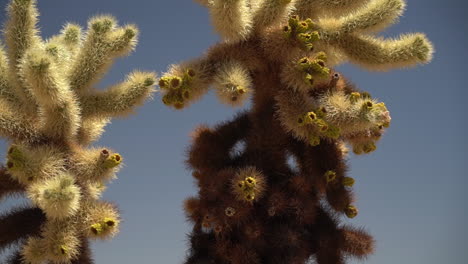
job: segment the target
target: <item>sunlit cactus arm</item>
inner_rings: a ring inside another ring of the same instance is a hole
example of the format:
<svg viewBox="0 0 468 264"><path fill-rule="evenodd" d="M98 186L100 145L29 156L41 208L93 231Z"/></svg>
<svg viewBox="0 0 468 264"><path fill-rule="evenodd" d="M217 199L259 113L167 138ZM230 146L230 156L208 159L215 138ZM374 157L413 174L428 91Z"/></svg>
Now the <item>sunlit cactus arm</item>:
<svg viewBox="0 0 468 264"><path fill-rule="evenodd" d="M71 88L79 93L86 91L101 78L103 74L113 62L115 58L123 56L133 50L137 42L138 29L132 25L121 27L117 27L117 23L113 17L109 16L100 16L90 20L86 36L80 49L76 54L76 58L70 68L68 75L68 79L70 80Z"/></svg>
<svg viewBox="0 0 468 264"><path fill-rule="evenodd" d="M15 0L10 2L7 9L9 17L5 26L4 33L7 46L8 47L7 52L10 65L9 69L11 85L14 87L16 96L20 99L26 111L30 113L34 113L36 105L25 85L23 84L22 79L19 73L19 65L26 51L30 48L36 46L40 46L42 42L39 36L39 31L37 28L37 20L38 13L36 5L38 1L34 0Z"/></svg>
<svg viewBox="0 0 468 264"><path fill-rule="evenodd" d="M253 25L253 17L249 6L251 2L248 0L211 0L208 6L208 1L205 1L203 4L209 7L212 22L217 32L227 41L239 41L247 39L251 32Z"/></svg>
<svg viewBox="0 0 468 264"><path fill-rule="evenodd" d="M23 185L28 186L32 183L55 177L63 173L66 163L63 154L62 154L52 147L48 146L43 146L35 148L31 148L23 145L13 145L8 149L6 167L11 177Z"/></svg>
<svg viewBox="0 0 468 264"><path fill-rule="evenodd" d="M329 81L331 77L331 70L326 65L327 57L324 52L319 52L312 55L301 57L294 57L284 65L281 74L282 81L288 88L301 90L304 93L312 89L314 89Z"/></svg>
<svg viewBox="0 0 468 264"><path fill-rule="evenodd" d="M44 258L54 263L69 263L79 255L80 240L79 235L79 225L71 219L67 220L48 220L42 227L40 239L29 240L28 243L36 243L35 247L39 247L43 249L42 253L36 257ZM23 252L28 249L28 244L23 248Z"/></svg>
<svg viewBox="0 0 468 264"><path fill-rule="evenodd" d="M9 139L27 142L33 142L38 140L41 136L39 132L28 119L25 118L13 110L13 108L10 103L1 98L0 99L0 135Z"/></svg>
<svg viewBox="0 0 468 264"><path fill-rule="evenodd" d="M306 17L315 19L319 17L324 15L331 16L339 16L348 13L353 10L362 6L371 0L296 0L296 13L302 17Z"/></svg>
<svg viewBox="0 0 468 264"><path fill-rule="evenodd" d="M333 125L340 128L340 135L344 138L351 137L355 134L365 132L369 130L382 130L390 125L391 120L390 113L384 103L380 102L373 98L367 93L354 92L346 93L343 91L337 91L333 92L328 92L321 95L318 100L318 104L324 110L324 120Z"/></svg>
<svg viewBox="0 0 468 264"><path fill-rule="evenodd" d="M75 54L76 54L81 43L83 37L82 34L82 29L79 25L71 23L67 23L62 29L60 33L57 37L62 44L68 49L70 53Z"/></svg>
<svg viewBox="0 0 468 264"><path fill-rule="evenodd" d="M172 65L168 71L163 75L159 81L159 86L163 95L162 101L166 105L179 109L186 107L189 103L197 100L206 93L207 93L210 85L213 81L215 66L208 58L206 55L205 57L179 64Z"/></svg>
<svg viewBox="0 0 468 264"><path fill-rule="evenodd" d="M46 221L45 215L40 208L17 208L5 214L0 215L0 252L7 247L12 243L27 238L28 236L32 236L39 235L41 225Z"/></svg>
<svg viewBox="0 0 468 264"><path fill-rule="evenodd" d="M154 85L156 82L156 74L149 72L134 72L127 77L127 80L119 84L113 86L103 91L95 91L85 94L80 97L83 118L94 118L121 117L130 114L136 106L142 105L154 92Z"/></svg>
<svg viewBox="0 0 468 264"><path fill-rule="evenodd" d="M404 0L373 0L366 6L340 18L327 18L319 20L319 26L323 29L323 34L338 37L341 35L352 33L366 33L377 32L396 22L403 12L406 4L405 4Z"/></svg>
<svg viewBox="0 0 468 264"><path fill-rule="evenodd" d="M32 93L39 106L40 112L39 116L41 120L41 131L48 136L69 140L75 136L80 125L80 112L79 105L67 82L49 55L38 49L32 49L26 53L21 67L22 73L31 90Z"/></svg>
<svg viewBox="0 0 468 264"><path fill-rule="evenodd" d="M293 15L289 17L288 21L283 23L281 27L269 28L262 37L262 47L266 52L273 60L281 62L282 64L292 60L297 60L300 58L310 56L312 51L316 50L316 45L320 37L317 25L312 20L308 18L301 19L298 15Z"/></svg>
<svg viewBox="0 0 468 264"><path fill-rule="evenodd" d="M44 211L49 220L60 220L74 215L78 210L80 206L81 194L80 188L76 184L74 178L70 175L64 173L64 174L57 176L53 178L34 183L27 188L28 197L40 208Z"/></svg>
<svg viewBox="0 0 468 264"><path fill-rule="evenodd" d="M111 238L116 235L119 231L120 219L119 213L116 206L111 203L105 202L91 202L86 207L86 212L88 216L82 224L86 237L93 239L107 239Z"/></svg>
<svg viewBox="0 0 468 264"><path fill-rule="evenodd" d="M85 182L103 182L103 183L116 178L115 174L121 166L123 159L121 155L105 148L100 148L98 149L80 150L76 152L73 158L74 164L72 169L76 175L79 180Z"/></svg>
<svg viewBox="0 0 468 264"><path fill-rule="evenodd" d="M82 124L79 129L77 135L77 141L81 144L86 146L95 141L99 139L102 134L104 133L104 127L110 123L110 118L82 118Z"/></svg>
<svg viewBox="0 0 468 264"><path fill-rule="evenodd" d="M277 25L285 21L288 17L294 10L294 5L297 0L251 0L251 6L253 15L254 27L257 29L263 29L270 26Z"/></svg>
<svg viewBox="0 0 468 264"><path fill-rule="evenodd" d="M24 261L25 262L29 264L40 264L45 262L46 261L46 257L44 253L47 250L44 241L39 235L36 236L32 236L27 239L19 252L21 256Z"/></svg>
<svg viewBox="0 0 468 264"><path fill-rule="evenodd" d="M11 176L7 173L6 169L2 166L0 168L0 202L3 199L12 195L19 194L23 193L25 190L24 186L17 181L13 180Z"/></svg>
<svg viewBox="0 0 468 264"><path fill-rule="evenodd" d="M432 59L433 49L432 45L427 39L425 35L420 33L401 35L398 39L385 39L369 36L347 35L331 45L336 45L346 56L349 61L369 70L383 71L398 68L409 67L427 63Z"/></svg>
<svg viewBox="0 0 468 264"><path fill-rule="evenodd" d="M60 74L66 75L69 66L72 60L74 60L77 52L81 44L82 36L82 30L80 26L72 23L69 23L64 26L59 34L54 36L47 40L44 46L46 53L53 58L54 62L59 66L58 69L60 72Z"/></svg>
<svg viewBox="0 0 468 264"><path fill-rule="evenodd" d="M217 95L221 102L233 106L241 106L252 91L252 82L249 71L241 64L235 61L229 61L220 65L218 69L214 78L214 85Z"/></svg>
<svg viewBox="0 0 468 264"><path fill-rule="evenodd" d="M242 114L237 116L234 120L221 125L214 129L213 130L205 127L201 127L196 130L193 135L193 139L194 141L189 153L188 163L193 167L199 170L209 171L221 168L230 160L229 152L234 145L245 137L249 127L249 120L247 114ZM199 153L205 153L202 155Z"/></svg>
<svg viewBox="0 0 468 264"><path fill-rule="evenodd" d="M377 128L376 129L372 129L351 135L346 138L347 143L351 145L353 153L358 155L363 154L367 154L376 150L377 149L376 142L379 141L383 133L383 129Z"/></svg>

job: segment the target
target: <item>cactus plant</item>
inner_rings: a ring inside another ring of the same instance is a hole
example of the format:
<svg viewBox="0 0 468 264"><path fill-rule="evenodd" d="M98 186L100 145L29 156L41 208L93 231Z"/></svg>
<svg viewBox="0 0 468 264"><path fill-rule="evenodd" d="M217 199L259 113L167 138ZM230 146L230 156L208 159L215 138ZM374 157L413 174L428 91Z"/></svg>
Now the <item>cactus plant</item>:
<svg viewBox="0 0 468 264"><path fill-rule="evenodd" d="M36 25L38 14L35 0L11 0L8 6L8 20L4 29L6 48L0 46L0 134L11 142L8 151L5 166L0 169L0 199L13 194L25 194L31 201L31 207L15 209L0 216L0 251L12 244L19 244L19 248L10 259L9 263L92 263L88 239L108 239L118 232L120 219L117 208L114 204L99 199L107 183L114 178L122 162L122 156L110 149L90 146L104 132L104 128L112 118L126 116L153 94L156 81L156 73L135 71L129 75L126 80L104 90L96 89L95 85L116 59L129 53L136 47L138 30L135 25L118 26L115 18L108 16L98 16L91 19L85 32L77 24L66 24L58 35L42 41Z"/></svg>
<svg viewBox="0 0 468 264"><path fill-rule="evenodd" d="M239 107L252 93L252 109L239 114L232 120L213 128L202 126L195 130L187 161L199 188L197 196L186 200L184 206L187 217L194 225L189 237L191 245L185 264L219 263L228 264L305 263L314 258L318 264L341 264L349 256L363 258L374 251L374 239L362 229L340 224L339 217L355 218L359 212L351 188L356 180L346 176L347 167L345 161L349 145L356 154L365 154L376 150L376 143L390 123L391 117L385 104L372 97L369 93L360 91L333 68L340 63L350 62L369 70L380 71L429 63L433 52L432 44L420 33L403 35L396 39L384 39L373 35L396 21L405 8L404 0L228 0L198 0L209 9L214 27L223 39L202 57L172 66L159 81L165 104L176 109L182 109L202 96L212 87L222 102Z"/></svg>

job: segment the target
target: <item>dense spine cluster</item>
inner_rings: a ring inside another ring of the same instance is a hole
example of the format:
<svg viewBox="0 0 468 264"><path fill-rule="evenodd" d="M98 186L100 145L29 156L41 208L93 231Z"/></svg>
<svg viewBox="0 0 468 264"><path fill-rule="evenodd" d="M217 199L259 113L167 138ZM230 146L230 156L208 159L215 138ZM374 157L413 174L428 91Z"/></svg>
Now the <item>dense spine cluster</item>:
<svg viewBox="0 0 468 264"><path fill-rule="evenodd" d="M84 33L79 25L67 24L59 34L43 41L36 26L38 14L35 0L11 0L8 6L8 18L4 30L6 48L0 45L0 134L11 142L6 157L5 165L0 170L0 199L15 194L24 194L31 200L31 206L3 213L0 217L0 251L12 245L19 245L18 251L9 259L9 263L39 264L44 263L93 263L90 252L88 239L105 239L117 234L120 220L117 208L111 203L99 200L106 184L113 179L122 162L122 156L110 149L88 146L100 137L111 118L124 117L153 94L156 77L154 73L136 71L130 74L125 81L104 90L96 89L95 85L112 64L114 59L128 54L136 47L138 31L134 25L119 26L112 16L98 16L90 20L87 29Z"/></svg>
<svg viewBox="0 0 468 264"><path fill-rule="evenodd" d="M406 6L403 0L228 0L198 0L208 8L215 28L223 39L202 57L170 67L159 81L165 104L180 110L200 97L213 87L221 101L234 106L241 105L252 93L252 109L239 114L232 120L212 128L202 126L195 130L187 161L199 188L198 195L186 200L184 207L188 218L194 225L190 238L191 248L185 264L217 263L222 264L303 264L314 258L318 264L342 264L348 256L363 258L373 252L373 238L362 230L340 224L338 219L343 215L353 219L358 214L352 190L355 179L346 176L348 145L357 155L375 151L377 142L392 120L386 106L366 92L359 91L331 67L341 63L350 62L370 70L386 70L423 64L431 61L432 45L423 34L408 34L396 39L381 39L372 34L396 22Z"/></svg>

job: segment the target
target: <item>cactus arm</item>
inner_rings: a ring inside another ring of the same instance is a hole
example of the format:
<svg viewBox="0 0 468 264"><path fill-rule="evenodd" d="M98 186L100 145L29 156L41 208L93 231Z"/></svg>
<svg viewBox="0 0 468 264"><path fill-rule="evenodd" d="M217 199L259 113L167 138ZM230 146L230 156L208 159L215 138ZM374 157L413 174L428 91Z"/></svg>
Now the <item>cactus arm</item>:
<svg viewBox="0 0 468 264"><path fill-rule="evenodd" d="M79 25L71 23L67 23L63 28L58 36L57 36L62 44L67 47L70 52L75 54L81 44L82 38L83 38L82 33L82 29Z"/></svg>
<svg viewBox="0 0 468 264"><path fill-rule="evenodd" d="M252 90L252 82L249 71L241 64L237 62L233 61L229 61L222 64L217 71L214 78L214 84L217 95L220 101L228 105L237 106L241 106Z"/></svg>
<svg viewBox="0 0 468 264"><path fill-rule="evenodd" d="M46 221L46 218L42 211L38 208L19 208L11 211L8 214L0 215L0 250L4 249L10 244L25 238L29 236L34 236L39 234L41 225Z"/></svg>
<svg viewBox="0 0 468 264"><path fill-rule="evenodd" d="M40 134L27 120L23 118L13 111L9 103L4 100L0 98L0 135L7 138L14 140L29 142L34 142L40 138Z"/></svg>
<svg viewBox="0 0 468 264"><path fill-rule="evenodd" d="M296 0L295 8L298 15L302 17L306 17L315 19L325 14L329 16L340 16L349 13L353 10L362 6L370 0L306 0Z"/></svg>
<svg viewBox="0 0 468 264"><path fill-rule="evenodd" d="M46 136L69 139L74 137L80 124L80 109L77 101L69 86L63 76L59 74L59 70L55 64L48 55L40 50L31 49L25 56L22 66L22 73L31 90L41 110L40 116L42 128L41 129Z"/></svg>
<svg viewBox="0 0 468 264"><path fill-rule="evenodd" d="M83 118L82 120L82 124L78 131L77 137L77 141L81 144L86 146L95 141L99 139L102 134L104 133L104 127L110 123L110 118Z"/></svg>
<svg viewBox="0 0 468 264"><path fill-rule="evenodd" d="M89 22L88 31L81 47L76 55L76 59L71 66L68 75L70 81L71 89L80 93L86 91L101 78L103 74L113 62L115 58L123 56L133 50L137 42L138 29L134 26L130 25L123 27L117 27L115 19L109 16L96 17Z"/></svg>
<svg viewBox="0 0 468 264"><path fill-rule="evenodd" d="M247 39L252 30L253 24L253 20L251 11L249 7L249 0L212 0L208 6L210 11L211 19L216 31L227 41L241 41Z"/></svg>
<svg viewBox="0 0 468 264"><path fill-rule="evenodd" d="M419 64L424 64L430 62L434 51L432 45L427 39L425 35L420 33L401 35L398 39L384 39L368 36L348 35L335 43L331 43L341 50L350 62L369 70L380 71L384 71L399 68L415 66Z"/></svg>
<svg viewBox="0 0 468 264"><path fill-rule="evenodd" d="M215 70L215 64L210 60L208 56L204 56L204 57L194 60L171 66L168 72L164 73L159 82L159 86L161 89L163 95L162 100L165 105L180 109L187 106L190 103L197 100L206 93L207 93L210 85L213 81L213 77Z"/></svg>
<svg viewBox="0 0 468 264"><path fill-rule="evenodd" d="M321 19L319 23L320 27L324 30L325 34L330 35L340 35L352 33L368 33L381 31L390 25L396 22L403 12L406 5L403 0L374 0L367 6L340 18L329 18Z"/></svg>
<svg viewBox="0 0 468 264"><path fill-rule="evenodd" d="M361 229L354 228L349 226L345 226L339 229L339 238L344 252L359 259L363 259L374 251L375 245L375 240L368 233Z"/></svg>
<svg viewBox="0 0 468 264"><path fill-rule="evenodd" d="M254 27L257 29L263 29L275 25L277 25L285 21L288 17L294 10L294 5L296 0L253 0L251 4L252 11L254 19Z"/></svg>
<svg viewBox="0 0 468 264"><path fill-rule="evenodd" d="M127 80L119 84L113 86L103 91L96 91L83 95L80 99L83 112L82 114L84 118L98 118L116 117L128 115L136 106L141 105L151 96L154 91L154 85L156 81L156 74L148 72L134 72L127 77Z"/></svg>
<svg viewBox="0 0 468 264"><path fill-rule="evenodd" d="M7 9L9 17L4 30L6 43L8 48L7 53L10 65L9 70L9 79L12 86L15 90L15 94L29 113L35 113L35 104L31 97L31 95L22 81L22 79L19 73L19 65L27 49L36 46L40 46L42 42L39 37L39 32L37 28L37 18L38 14L36 0L16 0L10 2Z"/></svg>
<svg viewBox="0 0 468 264"><path fill-rule="evenodd" d="M201 127L196 130L193 136L194 140L193 145L189 151L189 157L187 163L191 164L197 169L201 171L210 171L221 168L227 164L230 160L229 152L235 144L244 138L249 128L249 120L247 114L242 114L237 116L234 120L219 126L216 129L212 130L205 127ZM202 157L199 153L205 153Z"/></svg>
<svg viewBox="0 0 468 264"><path fill-rule="evenodd" d="M9 175L4 167L0 167L0 201L5 198L12 195L23 193L25 190L24 186L22 185L18 182L12 179L10 175Z"/></svg>

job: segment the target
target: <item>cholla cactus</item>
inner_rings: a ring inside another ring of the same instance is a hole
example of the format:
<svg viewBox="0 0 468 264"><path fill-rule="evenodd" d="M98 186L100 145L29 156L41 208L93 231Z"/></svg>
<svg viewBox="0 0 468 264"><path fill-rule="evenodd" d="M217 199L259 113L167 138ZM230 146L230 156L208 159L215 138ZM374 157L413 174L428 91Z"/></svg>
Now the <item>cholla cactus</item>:
<svg viewBox="0 0 468 264"><path fill-rule="evenodd" d="M346 168L345 160L349 144L357 155L376 150L376 143L390 123L391 118L386 106L367 93L358 91L331 67L348 61L370 70L386 70L423 64L431 60L432 46L423 34L402 35L397 39L381 39L372 34L395 22L402 13L406 3L401 0L207 0L199 2L209 8L214 26L224 41L214 46L201 58L172 66L158 82L164 94L163 103L180 110L214 87L222 103L238 106L252 93L253 109L215 128L199 127L193 134L193 142L187 159L199 188L198 196L186 200L185 207L188 219L195 224L190 238L191 248L186 264L216 263L249 264L272 263L305 263L314 256L318 264L340 264L349 256L363 258L373 251L373 238L362 230L339 224L339 216L354 218L358 214L351 188L356 180L345 176ZM295 160L296 165L292 166L290 160Z"/></svg>
<svg viewBox="0 0 468 264"><path fill-rule="evenodd" d="M76 24L65 24L61 33L45 41L40 38L36 25L38 13L35 0L11 0L8 9L9 18L4 30L7 49L0 47L0 134L12 142L7 154L6 166L0 170L0 199L14 193L25 193L35 207L16 210L0 216L0 250L19 241L21 249L10 259L10 263L27 263L31 264L48 263L92 263L88 243L89 239L108 239L118 232L120 219L117 209L113 204L98 200L106 184L113 179L122 162L122 157L112 150L88 146L100 137L111 118L125 116L152 95L156 78L155 73L134 71L124 81L105 90L95 90L95 85L117 57L126 55L133 50L137 42L138 29L133 25L119 26L112 16L98 16L90 20L86 33Z"/></svg>

